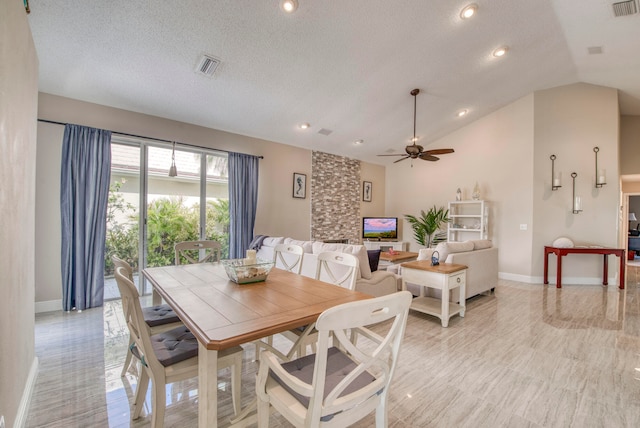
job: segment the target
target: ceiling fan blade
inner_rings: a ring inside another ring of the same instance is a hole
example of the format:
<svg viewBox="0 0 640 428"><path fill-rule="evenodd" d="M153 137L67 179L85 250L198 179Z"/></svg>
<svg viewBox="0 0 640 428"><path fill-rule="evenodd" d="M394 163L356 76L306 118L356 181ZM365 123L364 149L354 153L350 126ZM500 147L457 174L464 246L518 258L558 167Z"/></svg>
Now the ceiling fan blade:
<svg viewBox="0 0 640 428"><path fill-rule="evenodd" d="M445 154L454 153L454 150L449 148L450 149L441 149L427 150L423 152L429 155L440 155Z"/></svg>
<svg viewBox="0 0 640 428"><path fill-rule="evenodd" d="M397 163L404 160L409 158L409 156L404 156L406 157L397 160L392 163Z"/></svg>
<svg viewBox="0 0 640 428"><path fill-rule="evenodd" d="M420 159L428 161L438 161L439 159L438 157L430 155L426 153L422 153L419 157Z"/></svg>
<svg viewBox="0 0 640 428"><path fill-rule="evenodd" d="M406 156L406 154L378 154L380 155L376 155L379 156Z"/></svg>

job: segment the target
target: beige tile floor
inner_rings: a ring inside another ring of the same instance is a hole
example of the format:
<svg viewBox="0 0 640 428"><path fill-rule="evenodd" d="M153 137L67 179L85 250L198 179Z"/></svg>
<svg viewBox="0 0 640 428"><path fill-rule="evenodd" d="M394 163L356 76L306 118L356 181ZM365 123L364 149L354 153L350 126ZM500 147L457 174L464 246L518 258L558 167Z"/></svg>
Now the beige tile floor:
<svg viewBox="0 0 640 428"><path fill-rule="evenodd" d="M469 299L465 318L453 317L448 328L442 328L436 317L410 312L403 348L390 396L389 424L393 427L640 427L640 341L640 267L629 266L626 290L622 291L613 286L566 285L560 290L550 286L501 281L494 295ZM26 427L143 427L151 425L149 416L130 421L131 389L135 387L135 376L119 377L128 339L118 300L99 308L73 314L57 313L39 314L36 318L36 352L40 362L38 377ZM196 379L167 386L167 407L165 427L197 427L197 383ZM253 346L246 346L243 373L243 404L252 399L256 366L253 360ZM230 415L229 373L220 372L219 404L220 424L225 423ZM272 414L271 426L290 426L277 414ZM374 419L372 415L356 426L362 427L374 426Z"/></svg>

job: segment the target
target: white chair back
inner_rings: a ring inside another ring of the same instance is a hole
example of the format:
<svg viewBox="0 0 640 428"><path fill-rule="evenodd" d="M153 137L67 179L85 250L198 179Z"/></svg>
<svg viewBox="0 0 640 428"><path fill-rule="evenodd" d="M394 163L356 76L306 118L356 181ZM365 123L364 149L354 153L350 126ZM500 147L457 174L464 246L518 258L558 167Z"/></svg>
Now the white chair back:
<svg viewBox="0 0 640 428"><path fill-rule="evenodd" d="M349 289L354 291L359 269L359 264L357 256L340 252L321 252L317 257L316 279Z"/></svg>
<svg viewBox="0 0 640 428"><path fill-rule="evenodd" d="M275 267L283 269L293 273L300 274L302 266L302 262L304 254L304 250L300 245L286 244L277 244L274 249L274 257Z"/></svg>
<svg viewBox="0 0 640 428"><path fill-rule="evenodd" d="M283 364L271 352L263 351L256 386L259 399L259 426L267 426L270 404L296 426L317 427L323 422L332 426L350 426L376 409L376 427L387 426L387 408L389 387L394 374L406 325L408 312L412 297L411 293L403 291L377 298L349 303L330 308L321 314L316 323L318 334L318 349L314 360L306 361L309 357ZM305 373L312 372L311 382L302 381L299 366L313 363L312 370L303 369ZM351 342L349 337L352 330L357 330L359 336L368 340L359 340L357 345ZM385 331L380 335L366 327L378 323L376 331ZM308 402L308 406L294 406L295 400ZM332 339L337 348L329 348ZM280 380L276 383L273 379L274 374ZM297 398L290 391L295 391ZM378 324L389 320L383 325Z"/></svg>
<svg viewBox="0 0 640 428"><path fill-rule="evenodd" d="M129 263L122 259L112 254L111 258L114 265L114 272L118 267L122 267L125 270L127 278L131 280L133 283L133 269Z"/></svg>
<svg viewBox="0 0 640 428"><path fill-rule="evenodd" d="M183 258L190 264L209 262L221 261L222 245L216 241L208 240L203 241L187 241L176 243L174 247L175 253L175 265L180 265Z"/></svg>

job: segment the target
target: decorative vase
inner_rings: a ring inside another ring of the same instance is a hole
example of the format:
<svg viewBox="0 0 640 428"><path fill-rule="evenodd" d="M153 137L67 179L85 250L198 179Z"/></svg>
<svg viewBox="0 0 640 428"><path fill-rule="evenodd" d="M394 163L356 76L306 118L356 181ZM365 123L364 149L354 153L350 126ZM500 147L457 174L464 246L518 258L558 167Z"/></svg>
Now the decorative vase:
<svg viewBox="0 0 640 428"><path fill-rule="evenodd" d="M472 197L473 200L479 200L480 198L480 189L478 184L476 181L476 183L473 190Z"/></svg>
<svg viewBox="0 0 640 428"><path fill-rule="evenodd" d="M462 193L460 188L458 188L456 194L456 201L461 201L462 199Z"/></svg>

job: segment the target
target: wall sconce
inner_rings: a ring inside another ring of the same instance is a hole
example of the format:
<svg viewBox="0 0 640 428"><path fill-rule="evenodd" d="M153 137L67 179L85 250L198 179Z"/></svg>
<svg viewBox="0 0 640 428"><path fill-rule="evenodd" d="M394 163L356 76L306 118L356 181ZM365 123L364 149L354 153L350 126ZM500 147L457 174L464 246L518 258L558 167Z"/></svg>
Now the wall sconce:
<svg viewBox="0 0 640 428"><path fill-rule="evenodd" d="M573 201L573 208L572 212L575 214L582 212L582 201L580 196L576 196L575 187L575 182L577 175L577 173L573 172L572 171L571 176L573 180L573 195L572 193Z"/></svg>
<svg viewBox="0 0 640 428"><path fill-rule="evenodd" d="M173 142L172 155L172 161L171 165L169 169L169 177L176 177L177 175L177 170L175 162L175 142Z"/></svg>
<svg viewBox="0 0 640 428"><path fill-rule="evenodd" d="M595 169L596 177L595 186L596 188L600 188L604 185L606 185L606 170L604 169L598 169L598 156L599 148L594 146L593 150L595 153Z"/></svg>
<svg viewBox="0 0 640 428"><path fill-rule="evenodd" d="M556 156L551 154L550 158L552 162L552 191L554 191L560 188L561 186L561 172L555 173L555 162Z"/></svg>

